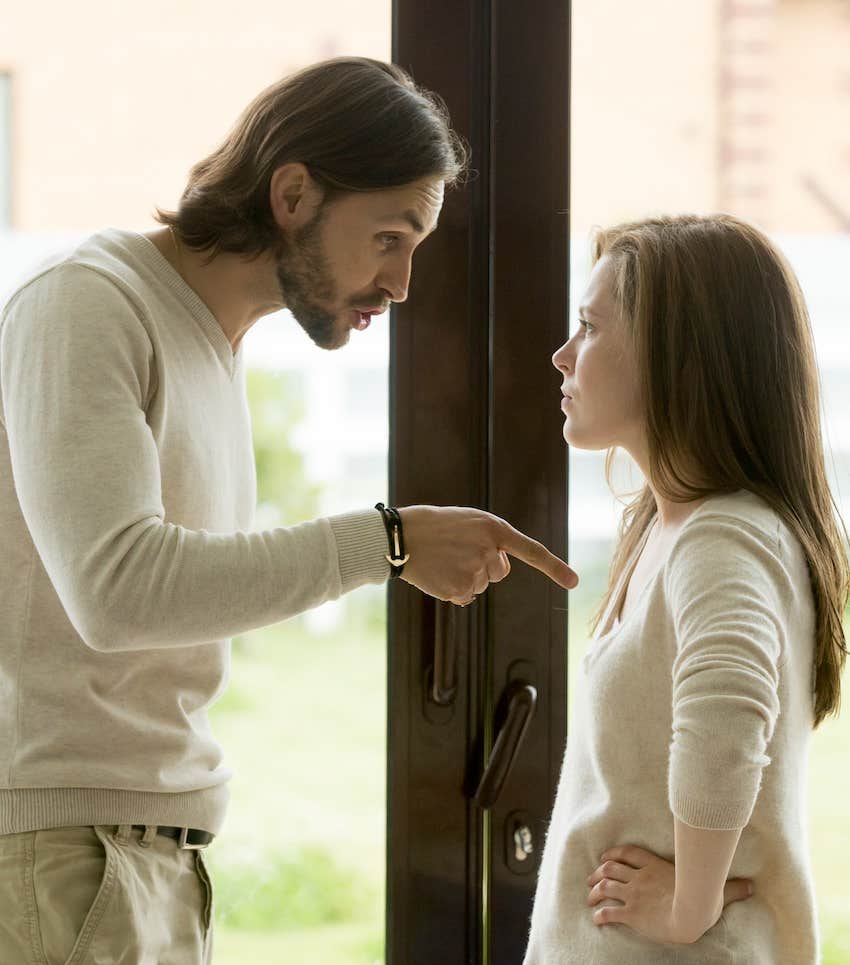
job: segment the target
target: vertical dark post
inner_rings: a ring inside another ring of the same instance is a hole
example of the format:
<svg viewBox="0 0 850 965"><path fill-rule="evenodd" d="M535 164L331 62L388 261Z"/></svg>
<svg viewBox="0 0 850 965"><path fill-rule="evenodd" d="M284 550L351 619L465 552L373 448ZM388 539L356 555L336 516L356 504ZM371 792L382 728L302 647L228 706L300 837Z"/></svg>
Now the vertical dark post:
<svg viewBox="0 0 850 965"><path fill-rule="evenodd" d="M493 3L491 168L492 328L490 509L565 558L567 549L567 463L558 375L549 356L567 339L569 324L569 69L570 3L553 0L497 0ZM522 961L539 861L566 740L566 593L527 567L515 566L510 578L492 591L489 642L494 704L514 680L525 680L537 689L537 708L514 768L492 812L490 828L489 962L493 965L515 965Z"/></svg>
<svg viewBox="0 0 850 965"><path fill-rule="evenodd" d="M394 312L391 337L390 448L391 501L400 506L421 502L487 507L562 555L566 554L566 466L557 377L548 360L568 331L568 104L569 4L559 0L394 0L394 60L445 99L455 128L470 142L473 176L465 187L449 193L438 232L418 252L410 298ZM387 962L391 965L516 965L522 958L545 823L551 807L566 734L566 594L518 562L510 578L469 609L450 612L402 584L391 586L389 614ZM487 815L471 801L498 730L497 714L510 687L524 683L537 689L536 712L510 776ZM452 704L439 704L430 699L435 640L449 635L457 656L457 687Z"/></svg>
<svg viewBox="0 0 850 965"><path fill-rule="evenodd" d="M487 39L479 0L394 0L394 60L424 86L441 94L450 111L454 128L470 143L476 174L468 185L448 192L438 232L417 251L409 300L393 312L390 360L390 496L395 504L487 505L488 285ZM401 583L391 586L389 612L387 955L388 965L471 965L481 960L481 872L484 850L480 815L469 800L469 785L480 769L484 692L484 611L479 605L450 611ZM457 662L457 692L448 707L436 704L428 697L438 628L451 636Z"/></svg>

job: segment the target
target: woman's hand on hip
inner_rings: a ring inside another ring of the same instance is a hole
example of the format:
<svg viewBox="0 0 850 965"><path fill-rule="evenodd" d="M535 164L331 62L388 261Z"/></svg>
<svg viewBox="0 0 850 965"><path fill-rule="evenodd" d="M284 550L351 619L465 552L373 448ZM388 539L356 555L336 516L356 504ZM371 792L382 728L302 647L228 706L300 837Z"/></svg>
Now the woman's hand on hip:
<svg viewBox="0 0 850 965"><path fill-rule="evenodd" d="M729 903L746 899L752 892L751 882L744 879L732 879L726 882L723 894L709 907L687 910L678 907L676 901L676 869L674 863L636 846L627 845L611 848L602 855L600 866L585 880L589 888L588 905L595 908L592 921L599 926L618 923L628 926L650 940L662 943L690 944L696 941L717 922L724 907ZM599 906L605 900L617 903Z"/></svg>

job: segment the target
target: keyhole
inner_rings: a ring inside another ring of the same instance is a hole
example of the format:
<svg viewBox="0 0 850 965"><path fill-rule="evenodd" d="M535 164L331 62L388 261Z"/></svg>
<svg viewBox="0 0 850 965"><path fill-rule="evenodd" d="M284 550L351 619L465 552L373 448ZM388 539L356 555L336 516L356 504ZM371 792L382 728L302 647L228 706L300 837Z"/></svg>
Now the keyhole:
<svg viewBox="0 0 850 965"><path fill-rule="evenodd" d="M513 837L515 846L515 859L521 862L527 860L534 850L531 831L527 825L520 825L515 829Z"/></svg>

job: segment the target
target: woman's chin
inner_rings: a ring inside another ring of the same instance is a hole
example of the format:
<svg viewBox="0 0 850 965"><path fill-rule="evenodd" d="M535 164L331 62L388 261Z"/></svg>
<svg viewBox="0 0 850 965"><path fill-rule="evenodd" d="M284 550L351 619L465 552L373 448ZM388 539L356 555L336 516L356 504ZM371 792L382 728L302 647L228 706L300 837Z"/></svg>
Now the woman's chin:
<svg viewBox="0 0 850 965"><path fill-rule="evenodd" d="M595 438L579 431L567 421L564 426L562 433L564 438L568 445L572 448L590 451L599 451L609 449L613 443Z"/></svg>

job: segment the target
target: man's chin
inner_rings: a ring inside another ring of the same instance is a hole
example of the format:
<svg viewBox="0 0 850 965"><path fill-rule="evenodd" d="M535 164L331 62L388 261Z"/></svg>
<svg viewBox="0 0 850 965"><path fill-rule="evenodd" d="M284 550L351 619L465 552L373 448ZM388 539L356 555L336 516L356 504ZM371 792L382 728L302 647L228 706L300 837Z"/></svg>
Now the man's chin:
<svg viewBox="0 0 850 965"><path fill-rule="evenodd" d="M316 346L325 350L332 351L343 347L349 343L351 335L351 328L337 323L331 328L324 326L312 326L303 324L296 316L296 320Z"/></svg>
<svg viewBox="0 0 850 965"><path fill-rule="evenodd" d="M349 344L351 336L351 329L336 333L335 338L321 342L315 342L319 347L329 351L333 351L344 347Z"/></svg>

